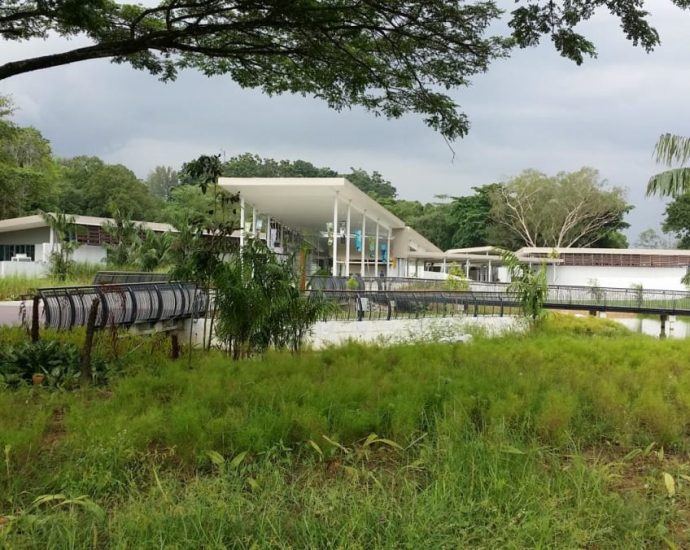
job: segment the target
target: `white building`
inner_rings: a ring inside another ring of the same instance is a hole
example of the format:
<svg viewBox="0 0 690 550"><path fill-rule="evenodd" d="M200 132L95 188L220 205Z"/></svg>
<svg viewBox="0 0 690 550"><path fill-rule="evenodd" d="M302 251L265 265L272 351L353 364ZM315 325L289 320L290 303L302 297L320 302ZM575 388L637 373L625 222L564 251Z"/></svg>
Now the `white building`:
<svg viewBox="0 0 690 550"><path fill-rule="evenodd" d="M443 253L440 249L346 179L341 177L331 178L219 178L219 184L224 190L240 196L240 244L251 237L266 240L270 248L279 253L291 252L304 241L309 245L309 275L319 271L335 276L358 274L368 277L383 275L394 277L415 276L415 260ZM424 277L423 270L416 269L417 276Z"/></svg>
<svg viewBox="0 0 690 550"><path fill-rule="evenodd" d="M688 290L680 280L688 273L690 265L690 250L578 248L561 248L557 249L525 247L515 252L518 256L532 261L557 256L560 262L547 266L549 284L576 286L591 286L625 288L640 286L647 289L678 290Z"/></svg>
<svg viewBox="0 0 690 550"><path fill-rule="evenodd" d="M0 220L0 277L13 275L42 276L48 272L50 254L60 244L56 242L55 234L41 215L33 215L24 217ZM103 225L114 220L107 218L85 216L73 216L77 230L74 237L80 244L72 258L77 262L96 263L102 262L106 256L105 243L109 242L107 234L102 229ZM140 226L158 232L176 231L171 225L151 222L134 222Z"/></svg>

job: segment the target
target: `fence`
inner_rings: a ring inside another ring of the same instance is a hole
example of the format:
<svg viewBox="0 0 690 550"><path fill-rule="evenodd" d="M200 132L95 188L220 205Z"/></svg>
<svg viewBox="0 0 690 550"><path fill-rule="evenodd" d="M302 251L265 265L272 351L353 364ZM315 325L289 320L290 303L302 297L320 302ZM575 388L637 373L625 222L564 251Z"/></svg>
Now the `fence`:
<svg viewBox="0 0 690 550"><path fill-rule="evenodd" d="M133 325L174 320L203 315L206 309L207 299L205 294L197 291L195 285L183 283L133 283L125 284L82 286L38 289L38 293L44 303L44 314L46 326L59 329L69 329L86 324L90 308L94 300L100 301L96 325L97 329L108 326Z"/></svg>

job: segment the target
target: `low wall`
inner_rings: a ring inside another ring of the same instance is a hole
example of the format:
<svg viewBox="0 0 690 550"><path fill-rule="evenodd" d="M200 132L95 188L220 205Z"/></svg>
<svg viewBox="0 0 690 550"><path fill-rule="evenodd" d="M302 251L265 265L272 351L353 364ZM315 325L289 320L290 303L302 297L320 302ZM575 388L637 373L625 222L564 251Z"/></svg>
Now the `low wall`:
<svg viewBox="0 0 690 550"><path fill-rule="evenodd" d="M496 336L512 331L521 331L525 329L524 319L514 317L457 317L455 318L437 318L407 319L372 321L329 321L316 323L305 343L317 349L333 345L339 345L349 341L356 341L364 343L375 343L390 344L431 340L447 341L468 341L473 334L479 333Z"/></svg>
<svg viewBox="0 0 690 550"><path fill-rule="evenodd" d="M20 276L25 277L40 277L45 276L48 272L48 264L41 262L22 262L0 261L0 277Z"/></svg>

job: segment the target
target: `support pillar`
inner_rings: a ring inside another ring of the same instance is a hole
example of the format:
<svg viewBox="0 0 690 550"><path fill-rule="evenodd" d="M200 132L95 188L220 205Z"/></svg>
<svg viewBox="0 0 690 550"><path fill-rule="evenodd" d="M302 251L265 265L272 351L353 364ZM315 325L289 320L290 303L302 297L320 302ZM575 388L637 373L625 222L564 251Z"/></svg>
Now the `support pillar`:
<svg viewBox="0 0 690 550"><path fill-rule="evenodd" d="M338 194L337 190L334 198L333 217L333 222L332 263L332 276L336 277L338 275L337 268L337 245L338 215Z"/></svg>
<svg viewBox="0 0 690 550"><path fill-rule="evenodd" d="M660 331L659 338L661 339L665 339L667 335L666 332L666 322L669 316L665 314L661 314L663 315L660 315Z"/></svg>
<svg viewBox="0 0 690 550"><path fill-rule="evenodd" d="M350 243L351 221L351 200L347 207L346 232L346 238L345 261L345 276L349 278L350 272Z"/></svg>
<svg viewBox="0 0 690 550"><path fill-rule="evenodd" d="M267 219L265 233L265 242L269 250L273 250L273 249L270 236L271 230L271 219L270 215L267 215Z"/></svg>
<svg viewBox="0 0 690 550"><path fill-rule="evenodd" d="M387 237L386 260L386 276L389 277L391 276L390 272L391 260L391 231L388 227Z"/></svg>
<svg viewBox="0 0 690 550"><path fill-rule="evenodd" d="M252 214L252 238L256 238L258 234L257 227L257 214L256 207L253 207Z"/></svg>
<svg viewBox="0 0 690 550"><path fill-rule="evenodd" d="M465 266L465 270L466 278L469 279L470 267L470 261L468 260L466 260Z"/></svg>
<svg viewBox="0 0 690 550"><path fill-rule="evenodd" d="M240 250L244 249L245 233L245 202L243 197L240 197L240 239L239 237L240 243Z"/></svg>
<svg viewBox="0 0 690 550"><path fill-rule="evenodd" d="M365 254L366 248L366 209L362 215L361 241L361 276L366 278Z"/></svg>
<svg viewBox="0 0 690 550"><path fill-rule="evenodd" d="M377 219L376 225L375 238L375 263L374 261L375 269L375 276L378 277L379 275L379 245L380 247L379 240L379 224Z"/></svg>

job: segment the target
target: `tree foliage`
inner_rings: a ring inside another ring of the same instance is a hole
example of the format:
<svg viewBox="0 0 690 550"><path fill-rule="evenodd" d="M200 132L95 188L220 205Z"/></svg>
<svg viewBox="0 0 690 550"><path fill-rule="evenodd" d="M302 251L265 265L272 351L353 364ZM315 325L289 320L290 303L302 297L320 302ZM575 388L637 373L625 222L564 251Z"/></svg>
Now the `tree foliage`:
<svg viewBox="0 0 690 550"><path fill-rule="evenodd" d="M544 263L536 270L529 264L521 262L514 252L504 250L501 255L503 263L508 269L510 277L510 283L507 291L515 293L524 315L534 321L543 315L545 302L548 294L546 267Z"/></svg>
<svg viewBox="0 0 690 550"><path fill-rule="evenodd" d="M503 227L520 240L523 245L535 247L559 247L589 246L601 240L609 233L628 226L623 220L624 215L632 207L625 202L623 190L619 188L606 189L605 182L600 179L597 171L590 168L584 168L572 173L560 173L552 177L530 169L494 189L491 200L492 204L491 215L495 223Z"/></svg>
<svg viewBox="0 0 690 550"><path fill-rule="evenodd" d="M470 127L466 117L444 90L467 86L474 75L486 71L493 60L507 56L513 44L529 48L548 35L560 54L579 63L596 52L593 43L575 30L578 24L590 18L599 6L617 16L628 39L649 51L660 42L658 34L649 24L644 0L567 0L559 1L517 0L509 19L511 37L486 36L502 13L494 1L430 0L415 2L408 0L295 0L291 1L229 0L166 0L147 6L103 0L11 0L0 3L0 36L5 40L45 39L53 32L68 38L86 36L92 44L61 52L7 62L0 66L0 80L24 73L90 59L107 58L153 73L164 80L173 80L180 69L195 68L207 75L227 74L243 87L260 89L271 95L288 92L314 96L339 110L357 105L394 119L408 113L421 113L426 123L450 140L464 136ZM689 0L672 0L675 5L685 9Z"/></svg>
<svg viewBox="0 0 690 550"><path fill-rule="evenodd" d="M55 236L52 251L51 249L49 260L49 265L52 276L62 281L66 280L70 274L74 265L72 258L73 254L80 244L76 239L76 231L75 218L62 212L52 213L43 212L42 216Z"/></svg>
<svg viewBox="0 0 690 550"><path fill-rule="evenodd" d="M656 195L677 197L690 191L690 168L685 166L690 157L690 138L668 133L661 135L655 146L655 156L657 163L669 166L679 165L679 167L670 169L650 177L647 188L647 195Z"/></svg>
<svg viewBox="0 0 690 550"><path fill-rule="evenodd" d="M266 158L250 153L245 153L233 157L223 163L222 175L228 177L337 177L337 172L329 168L320 168L307 161L301 160L292 161L288 160L277 160L270 158Z"/></svg>
<svg viewBox="0 0 690 550"><path fill-rule="evenodd" d="M663 231L674 235L678 240L677 247L684 249L690 249L690 194L686 193L677 197L665 207L665 217L662 226Z"/></svg>
<svg viewBox="0 0 690 550"><path fill-rule="evenodd" d="M146 179L146 184L150 192L157 197L165 200L169 199L172 191L179 183L178 173L172 167L166 166L156 166L148 175Z"/></svg>
<svg viewBox="0 0 690 550"><path fill-rule="evenodd" d="M122 165L108 165L99 158L82 156L62 161L63 170L62 172L63 188L59 204L61 210L86 215L111 217L117 212L127 212L131 219L151 221L161 218L162 201L151 194L145 184L130 170Z"/></svg>

